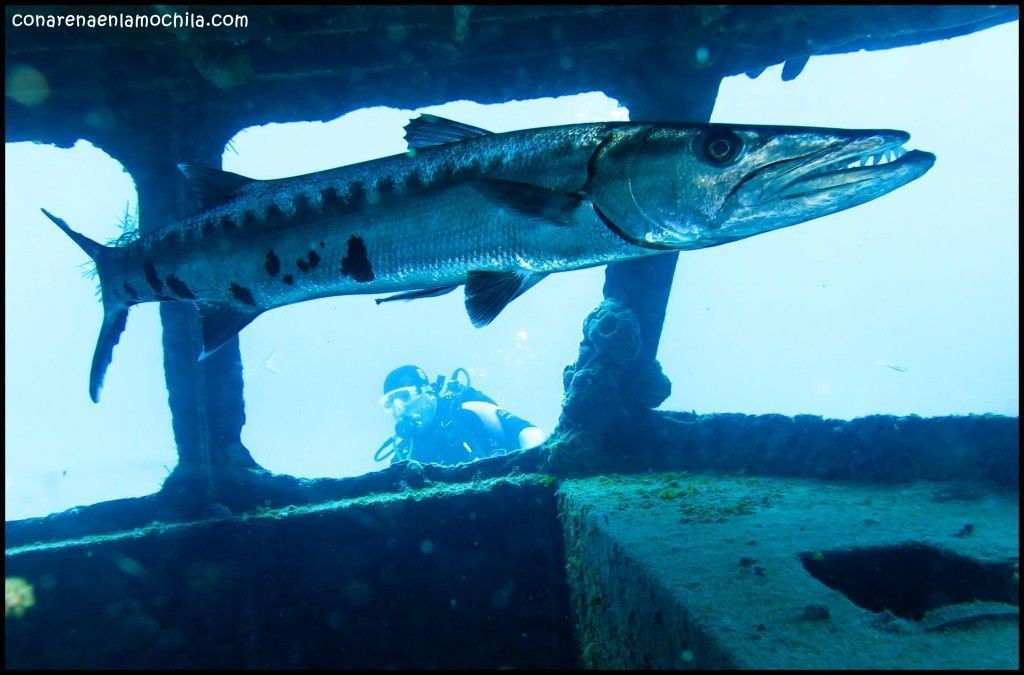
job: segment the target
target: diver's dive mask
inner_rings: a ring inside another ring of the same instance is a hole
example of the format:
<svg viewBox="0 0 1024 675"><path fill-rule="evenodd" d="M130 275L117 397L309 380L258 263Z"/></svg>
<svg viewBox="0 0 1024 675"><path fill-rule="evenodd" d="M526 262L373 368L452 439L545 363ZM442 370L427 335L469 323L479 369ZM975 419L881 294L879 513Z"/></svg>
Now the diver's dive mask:
<svg viewBox="0 0 1024 675"><path fill-rule="evenodd" d="M393 411L396 400L404 404L407 403L415 397L419 395L419 386L406 386L394 389L383 395L379 400L379 405L385 410L389 412Z"/></svg>

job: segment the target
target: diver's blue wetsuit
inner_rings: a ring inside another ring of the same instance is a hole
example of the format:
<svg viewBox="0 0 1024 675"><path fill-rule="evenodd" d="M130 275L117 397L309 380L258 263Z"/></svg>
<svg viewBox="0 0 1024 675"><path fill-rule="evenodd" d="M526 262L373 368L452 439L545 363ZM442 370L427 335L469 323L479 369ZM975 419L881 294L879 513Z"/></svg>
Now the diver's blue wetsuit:
<svg viewBox="0 0 1024 675"><path fill-rule="evenodd" d="M519 435L522 430L534 425L500 408L495 412L501 428L500 434L495 435L476 412L462 404L445 415L440 415L428 429L421 430L410 437L411 447L409 458L424 463L455 464L510 451L519 448Z"/></svg>

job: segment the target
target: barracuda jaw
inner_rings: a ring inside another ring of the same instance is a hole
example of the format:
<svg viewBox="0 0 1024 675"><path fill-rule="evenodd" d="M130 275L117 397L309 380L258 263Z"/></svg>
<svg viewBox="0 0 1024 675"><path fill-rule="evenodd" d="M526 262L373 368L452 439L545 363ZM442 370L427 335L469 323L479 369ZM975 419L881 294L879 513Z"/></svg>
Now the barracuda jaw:
<svg viewBox="0 0 1024 675"><path fill-rule="evenodd" d="M897 178L903 169L921 158L922 153L915 151L910 153L902 147L902 143L890 142L862 152L851 152L849 148L835 151L801 169L774 194L775 198L793 198L805 196L823 191L853 186L864 181L885 181L890 178ZM908 155L912 155L909 161L902 159Z"/></svg>
<svg viewBox="0 0 1024 675"><path fill-rule="evenodd" d="M804 174L802 179L805 180L811 177L815 177L843 172L869 166L880 166L896 160L905 155L908 151L898 146L893 148L886 149L874 154L865 154L850 158L843 158L830 162Z"/></svg>
<svg viewBox="0 0 1024 675"><path fill-rule="evenodd" d="M828 144L797 156L767 162L747 175L724 203L716 234L716 238L742 238L811 220L873 200L920 177L933 165L936 156L922 151L907 151L903 146L909 139L908 133L893 131L880 131L844 138L833 138Z"/></svg>

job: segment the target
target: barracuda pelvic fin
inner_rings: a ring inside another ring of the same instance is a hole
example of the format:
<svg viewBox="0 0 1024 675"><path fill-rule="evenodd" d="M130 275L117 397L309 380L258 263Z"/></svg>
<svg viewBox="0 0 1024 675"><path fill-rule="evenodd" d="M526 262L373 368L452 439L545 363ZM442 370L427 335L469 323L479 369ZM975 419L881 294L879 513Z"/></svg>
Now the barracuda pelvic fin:
<svg viewBox="0 0 1024 675"><path fill-rule="evenodd" d="M197 359L201 361L208 357L238 333L262 313L262 311L247 312L233 308L229 306L204 303L195 303L199 312L203 341L203 350Z"/></svg>
<svg viewBox="0 0 1024 675"><path fill-rule="evenodd" d="M444 295L453 291L459 287L459 285L452 285L435 288L413 291L375 299L375 301L378 305L385 302L399 301L405 301L433 297L437 297Z"/></svg>
<svg viewBox="0 0 1024 675"><path fill-rule="evenodd" d="M489 324L508 304L534 286L547 275L543 273L471 271L467 274L466 291L466 307L473 325L478 328Z"/></svg>

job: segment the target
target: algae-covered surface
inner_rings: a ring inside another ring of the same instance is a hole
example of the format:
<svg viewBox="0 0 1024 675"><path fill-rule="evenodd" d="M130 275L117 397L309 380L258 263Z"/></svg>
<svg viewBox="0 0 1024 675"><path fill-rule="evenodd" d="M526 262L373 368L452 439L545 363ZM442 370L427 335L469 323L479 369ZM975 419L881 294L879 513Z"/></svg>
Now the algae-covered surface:
<svg viewBox="0 0 1024 675"><path fill-rule="evenodd" d="M566 522L568 570L585 665L595 667L885 668L1016 668L1019 662L1018 493L995 492L985 486L921 483L892 486L759 477L674 474L611 476L568 481L559 488Z"/></svg>
<svg viewBox="0 0 1024 675"><path fill-rule="evenodd" d="M334 500L302 505L292 505L278 508L264 507L239 513L232 513L225 507L221 507L218 515L190 521L168 523L156 521L144 526L113 533L93 535L53 542L41 542L6 549L6 555L10 556L31 552L142 538L152 535L162 534L220 523L268 520L278 520L335 511L439 499L468 494L486 494L500 486L551 486L552 477L538 474L521 474L512 476L476 480L466 483L443 483L393 492L374 493L360 497Z"/></svg>

